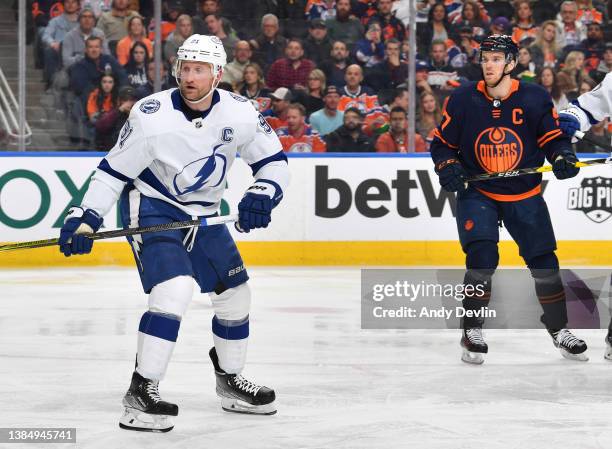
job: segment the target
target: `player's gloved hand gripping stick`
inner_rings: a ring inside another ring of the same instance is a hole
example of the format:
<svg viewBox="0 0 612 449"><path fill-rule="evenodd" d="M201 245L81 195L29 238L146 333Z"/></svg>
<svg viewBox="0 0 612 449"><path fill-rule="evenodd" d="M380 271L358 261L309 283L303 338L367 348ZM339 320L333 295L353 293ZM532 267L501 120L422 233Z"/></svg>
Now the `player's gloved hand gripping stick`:
<svg viewBox="0 0 612 449"><path fill-rule="evenodd" d="M67 218L64 228L68 231L67 225L70 220L78 220L78 222L71 223L70 227L76 226L71 234L75 239L75 248L69 252L76 254L84 252L88 252L85 245L89 245L89 250L94 240L108 239L112 238L176 229L180 229L196 227L204 227L234 222L238 221L238 215L232 215L203 218L178 222L174 222L146 227L131 228L91 233L90 232L73 235L84 222L93 231L97 222L88 219L88 211L84 211L82 217ZM62 236L58 238L34 241L22 242L0 245L0 252L5 251L21 249L27 249L58 245ZM64 244L71 244L71 239ZM85 217L84 221L81 220Z"/></svg>

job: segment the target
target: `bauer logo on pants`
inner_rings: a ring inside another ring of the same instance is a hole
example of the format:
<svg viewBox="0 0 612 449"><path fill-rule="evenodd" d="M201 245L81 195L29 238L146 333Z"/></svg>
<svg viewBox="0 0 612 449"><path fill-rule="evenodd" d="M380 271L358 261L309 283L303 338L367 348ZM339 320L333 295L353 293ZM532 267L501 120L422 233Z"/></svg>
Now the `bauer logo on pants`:
<svg viewBox="0 0 612 449"><path fill-rule="evenodd" d="M582 211L588 218L597 223L601 223L612 217L612 178L607 178L599 176L592 178L584 178L581 183L581 187L569 189L568 194L568 209L573 210Z"/></svg>

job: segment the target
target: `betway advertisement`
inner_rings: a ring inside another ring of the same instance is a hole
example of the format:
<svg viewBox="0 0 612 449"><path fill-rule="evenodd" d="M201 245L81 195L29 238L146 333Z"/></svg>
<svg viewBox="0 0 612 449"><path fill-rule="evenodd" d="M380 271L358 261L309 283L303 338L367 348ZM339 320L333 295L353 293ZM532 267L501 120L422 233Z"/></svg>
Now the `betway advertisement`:
<svg viewBox="0 0 612 449"><path fill-rule="evenodd" d="M267 230L248 234L235 234L236 240L285 241L349 241L454 240L457 236L454 218L456 205L455 196L441 190L430 159L425 155L401 156L300 155L289 160L292 177L291 184L281 205L274 211L272 224ZM96 154L47 154L19 155L3 153L0 159L0 241L21 241L56 237L68 206L79 204L87 188L89 180L102 155ZM574 179L557 181L551 173L545 174L544 192L558 240L612 240L612 168L608 165L583 169ZM228 175L227 189L222 207L223 213L235 213L237 204L246 188L252 183L251 169L238 159ZM113 229L120 226L115 207L105 218L105 229ZM500 239L511 239L503 228L500 234Z"/></svg>

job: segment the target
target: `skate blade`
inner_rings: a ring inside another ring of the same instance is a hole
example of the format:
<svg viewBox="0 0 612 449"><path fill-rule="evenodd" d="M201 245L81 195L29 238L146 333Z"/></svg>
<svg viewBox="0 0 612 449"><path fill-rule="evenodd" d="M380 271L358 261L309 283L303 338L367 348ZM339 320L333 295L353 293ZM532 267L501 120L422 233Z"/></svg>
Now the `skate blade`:
<svg viewBox="0 0 612 449"><path fill-rule="evenodd" d="M484 363L484 357L482 353L477 353L468 351L467 349L463 349L461 359L464 362L470 364L480 365Z"/></svg>
<svg viewBox="0 0 612 449"><path fill-rule="evenodd" d="M154 415L145 413L135 409L126 407L123 414L120 419L119 423L119 427L127 430L153 432L162 432L162 433L171 431L174 427L172 420L170 419L168 415Z"/></svg>
<svg viewBox="0 0 612 449"><path fill-rule="evenodd" d="M224 411L236 413L259 415L274 415L277 411L274 401L268 404L262 405L252 405L235 398L221 397L221 404Z"/></svg>
<svg viewBox="0 0 612 449"><path fill-rule="evenodd" d="M589 360L588 357L585 352L578 354L573 354L564 349L560 348L560 351L563 357L569 360L576 361L585 362Z"/></svg>

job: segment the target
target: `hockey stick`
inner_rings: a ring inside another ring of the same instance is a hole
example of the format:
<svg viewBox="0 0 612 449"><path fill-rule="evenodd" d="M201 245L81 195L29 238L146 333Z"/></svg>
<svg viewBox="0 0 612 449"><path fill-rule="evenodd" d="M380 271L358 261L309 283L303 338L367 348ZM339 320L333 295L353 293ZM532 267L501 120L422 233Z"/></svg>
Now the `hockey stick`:
<svg viewBox="0 0 612 449"><path fill-rule="evenodd" d="M89 234L83 234L93 240L97 240L114 238L146 233L195 227L205 227L234 222L238 221L238 215L223 216L203 218L178 222L172 222L153 226L113 230ZM0 252L21 249L30 249L58 245L58 238L52 239L22 242L0 245Z"/></svg>
<svg viewBox="0 0 612 449"><path fill-rule="evenodd" d="M484 180L515 177L524 175L542 173L554 171L552 165L545 166L525 168L503 172L486 173L473 176L467 179L466 182L480 181ZM605 164L612 164L612 155L605 158L592 159L585 161L580 161L575 164L576 167L587 167ZM577 131L575 136L593 145L598 146L612 153L612 146L597 142L585 136L583 132Z"/></svg>

